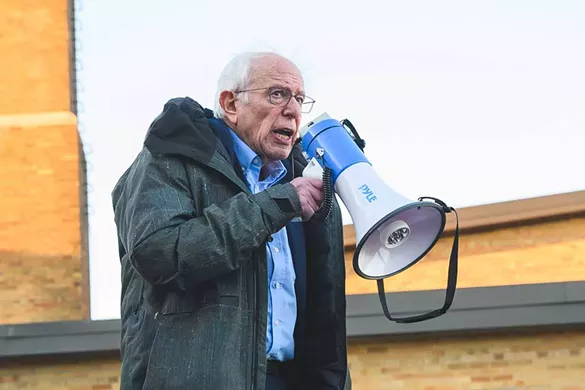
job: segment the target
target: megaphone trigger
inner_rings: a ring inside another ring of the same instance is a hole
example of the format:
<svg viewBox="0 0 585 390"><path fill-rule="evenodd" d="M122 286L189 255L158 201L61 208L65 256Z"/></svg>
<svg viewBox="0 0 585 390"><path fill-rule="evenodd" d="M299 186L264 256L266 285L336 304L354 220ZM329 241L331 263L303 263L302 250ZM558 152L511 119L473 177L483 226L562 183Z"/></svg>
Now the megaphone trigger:
<svg viewBox="0 0 585 390"><path fill-rule="evenodd" d="M304 169L302 173L303 178L304 177L320 179L323 177L323 169L319 163L318 163L316 158L312 157L309 161L307 165Z"/></svg>

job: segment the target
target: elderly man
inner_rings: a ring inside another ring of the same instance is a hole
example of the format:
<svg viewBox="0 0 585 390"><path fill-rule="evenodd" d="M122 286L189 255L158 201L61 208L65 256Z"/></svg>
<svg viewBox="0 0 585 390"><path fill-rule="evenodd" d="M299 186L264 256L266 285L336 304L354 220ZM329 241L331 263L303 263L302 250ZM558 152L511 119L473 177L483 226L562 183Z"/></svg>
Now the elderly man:
<svg viewBox="0 0 585 390"><path fill-rule="evenodd" d="M302 74L289 60L273 53L240 54L230 62L220 77L214 113L188 97L169 100L148 130L143 149L120 179L112 193L118 235L123 284L121 305L122 339L121 389L189 389L214 390L345 389L350 388L346 346L343 236L340 211L336 203L325 221L311 219L323 200L321 180L302 178L301 173L306 164L296 140L302 113L311 110L313 100L305 95Z"/></svg>

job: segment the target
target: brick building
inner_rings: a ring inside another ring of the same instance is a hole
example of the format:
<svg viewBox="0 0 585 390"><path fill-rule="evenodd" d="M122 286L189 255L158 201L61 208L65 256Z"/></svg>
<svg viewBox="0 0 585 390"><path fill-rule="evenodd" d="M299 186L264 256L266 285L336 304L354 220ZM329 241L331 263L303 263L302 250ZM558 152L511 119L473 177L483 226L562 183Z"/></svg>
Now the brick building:
<svg viewBox="0 0 585 390"><path fill-rule="evenodd" d="M87 259L85 255L84 167L75 114L72 56L71 4L67 0L43 1L3 0L0 4L0 209L0 389L118 389L119 361L117 346L119 330L117 321L89 322ZM460 273L456 302L448 315L426 323L411 325L390 324L382 315L374 283L356 277L349 261L356 245L350 227L346 233L349 350L354 389L585 389L585 196L584 192L461 210ZM447 233L419 266L386 281L392 311L404 313L408 310L425 310L440 306L446 278L447 261L453 236Z"/></svg>

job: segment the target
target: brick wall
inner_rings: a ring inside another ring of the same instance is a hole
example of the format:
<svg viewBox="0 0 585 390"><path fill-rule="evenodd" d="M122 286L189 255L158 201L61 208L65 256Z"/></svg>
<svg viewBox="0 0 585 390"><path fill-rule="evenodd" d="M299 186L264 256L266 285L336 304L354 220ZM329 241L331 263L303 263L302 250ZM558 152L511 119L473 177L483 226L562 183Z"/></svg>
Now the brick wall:
<svg viewBox="0 0 585 390"><path fill-rule="evenodd" d="M1 0L0 5L0 46L1 52L0 71L0 114L33 113L42 112L65 111L70 109L68 35L67 0Z"/></svg>
<svg viewBox="0 0 585 390"><path fill-rule="evenodd" d="M87 305L82 299L81 247L78 137L75 116L67 111L37 114L0 115L0 312L0 323L17 323L81 319L85 317Z"/></svg>
<svg viewBox="0 0 585 390"><path fill-rule="evenodd" d="M119 360L110 354L103 355L55 357L45 358L24 359L17 361L0 361L0 390L12 390L25 388L32 390L110 390L119 389Z"/></svg>
<svg viewBox="0 0 585 390"><path fill-rule="evenodd" d="M2 0L0 4L0 117L0 314L0 323L32 322L81 319L87 315L87 299L84 283L82 217L80 197L80 159L75 117L69 113L69 78L67 1ZM532 389L585 390L585 331L488 335L478 336L436 337L403 341L388 339L350 341L350 361L355 389ZM569 220L525 226L463 236L460 245L460 287L582 280L585 273L585 218L574 218ZM70 390L118 389L119 358L109 355L12 360L0 362L0 390L21 389ZM447 236L418 266L387 281L387 291L401 291L443 288L451 239ZM347 253L348 294L375 293L375 283L358 278L351 269L350 248Z"/></svg>
<svg viewBox="0 0 585 390"><path fill-rule="evenodd" d="M0 313L0 323L14 323L82 319L87 317L88 307L84 288L85 279L81 259L80 169L79 142L75 116L70 112L70 81L67 1L2 0L0 4L0 102Z"/></svg>
<svg viewBox="0 0 585 390"><path fill-rule="evenodd" d="M355 389L382 390L397 389L430 390L530 389L537 390L585 390L585 331L561 332L474 336L470 337L430 338L408 341L372 340L350 343L350 361Z"/></svg>

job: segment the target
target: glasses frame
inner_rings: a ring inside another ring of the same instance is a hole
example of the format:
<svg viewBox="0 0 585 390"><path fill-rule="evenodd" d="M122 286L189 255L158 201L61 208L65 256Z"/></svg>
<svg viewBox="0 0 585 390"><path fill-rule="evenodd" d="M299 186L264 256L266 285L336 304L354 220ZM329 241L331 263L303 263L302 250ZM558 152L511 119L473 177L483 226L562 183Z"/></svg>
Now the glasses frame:
<svg viewBox="0 0 585 390"><path fill-rule="evenodd" d="M302 96L304 97L303 103L298 103L301 108L301 112L305 114L310 113L316 100L304 94L293 94L291 90L284 87L280 87L274 86L272 87L267 87L247 89L234 91L236 94L248 92L260 91L267 90L271 93L268 94L268 101L272 104L279 107L284 107L289 104L290 101L293 97ZM288 91L289 97L284 103L277 104L272 101L272 91L277 90Z"/></svg>

